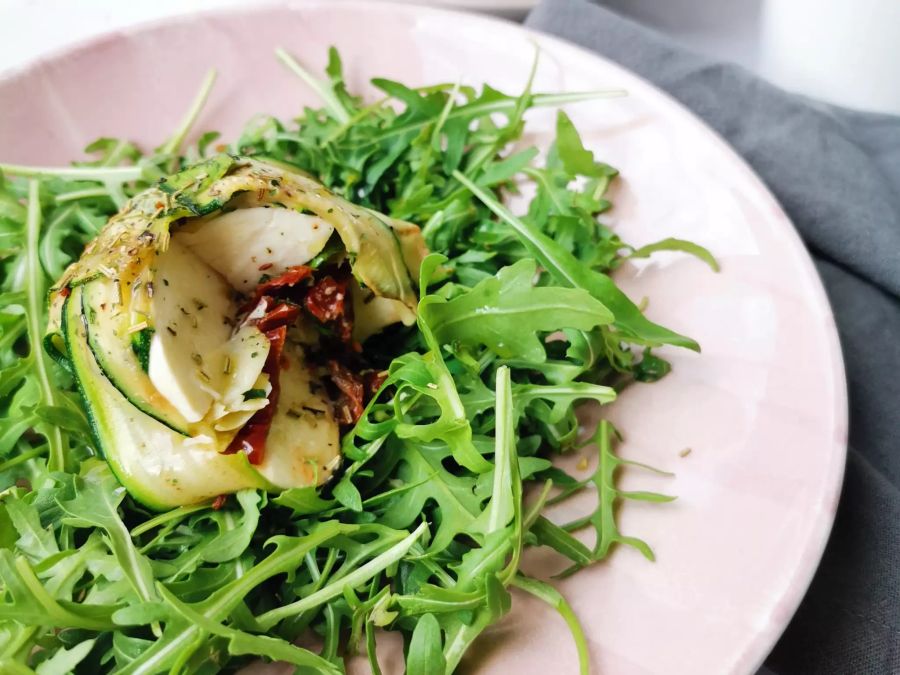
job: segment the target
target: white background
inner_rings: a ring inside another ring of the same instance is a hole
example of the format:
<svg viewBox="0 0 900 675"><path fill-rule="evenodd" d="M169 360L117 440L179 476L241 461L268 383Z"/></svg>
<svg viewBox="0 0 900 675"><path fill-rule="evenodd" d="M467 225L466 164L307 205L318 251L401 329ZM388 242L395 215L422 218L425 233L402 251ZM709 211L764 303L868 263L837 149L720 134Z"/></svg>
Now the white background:
<svg viewBox="0 0 900 675"><path fill-rule="evenodd" d="M604 5L656 28L693 49L746 66L788 89L853 108L900 113L900 0L598 0ZM0 0L0 72L21 67L36 57L103 32L170 15L220 7L269 3L274 0ZM520 20L538 0L407 0L430 4L482 9Z"/></svg>
<svg viewBox="0 0 900 675"><path fill-rule="evenodd" d="M218 7L263 4L270 0L0 0L0 71L23 65L37 56L96 34L161 17ZM604 0L604 4L665 31L698 48L753 67L756 63L759 8L760 0ZM539 0L417 0L423 4L454 6L470 9L482 9L520 20Z"/></svg>

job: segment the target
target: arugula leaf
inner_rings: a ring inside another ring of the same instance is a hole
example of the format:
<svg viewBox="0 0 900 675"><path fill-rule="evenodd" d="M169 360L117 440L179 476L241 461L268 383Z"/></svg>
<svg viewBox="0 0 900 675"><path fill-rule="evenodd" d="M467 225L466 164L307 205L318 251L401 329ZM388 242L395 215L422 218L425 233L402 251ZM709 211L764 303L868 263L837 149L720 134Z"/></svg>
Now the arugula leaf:
<svg viewBox="0 0 900 675"><path fill-rule="evenodd" d="M423 535L427 527L427 523L422 523L419 527L390 549L370 560L335 582L328 584L311 594L295 602L270 611L257 618L260 627L264 630L271 627L283 617L304 611L341 594L344 588L349 588L365 582L391 565L399 561L419 538Z"/></svg>
<svg viewBox="0 0 900 675"><path fill-rule="evenodd" d="M429 550L442 551L450 544L454 537L469 530L482 510L481 499L474 494L475 478L454 475L442 469L443 463L451 454L449 449L444 443L403 443L396 472L398 480L418 486L400 494L388 501L381 516L382 522L392 527L401 528L409 527L425 509L426 503L433 500L438 506L440 514Z"/></svg>
<svg viewBox="0 0 900 675"><path fill-rule="evenodd" d="M648 258L654 253L661 251L675 251L688 253L696 257L706 263L714 272L719 272L720 268L718 263L714 256L705 248L693 242L674 238L667 238L660 241L642 246L631 251L627 258Z"/></svg>
<svg viewBox="0 0 900 675"><path fill-rule="evenodd" d="M276 504L292 509L295 515L302 516L312 515L323 512L333 507L336 503L321 498L315 488L292 488L281 493L272 500Z"/></svg>
<svg viewBox="0 0 900 675"><path fill-rule="evenodd" d="M6 501L6 511L13 526L19 534L16 544L19 551L25 554L32 563L38 563L58 554L60 550L51 528L44 528L40 522L39 514L33 507L18 499L11 499Z"/></svg>
<svg viewBox="0 0 900 675"><path fill-rule="evenodd" d="M273 495L247 489L216 511L206 503L152 515L131 500L96 454L62 344L53 333L41 340L44 327L59 318L44 305L46 291L126 200L158 180L184 214L203 214L217 204L203 187L233 161L216 142L217 132L200 133L196 146L183 148L216 77L209 73L175 131L148 155L126 139L102 138L86 148L91 157L64 168L0 165L0 224L0 671L9 672L227 673L258 657L288 661L301 669L340 673L342 656L364 640L370 665L377 674L376 628L402 632L410 672L452 672L475 638L510 609L510 586L521 588L553 606L571 627L583 673L588 659L584 636L567 602L548 584L523 576L517 568L525 545L547 545L573 562L566 574L601 560L616 543L650 548L616 529L616 507L624 500L666 501L668 496L618 490L615 473L626 463L612 451L613 429L604 421L597 430L599 468L588 481L578 481L552 466L553 453L575 446L580 433L576 407L585 400L607 405L625 383L656 381L671 367L649 349L664 344L698 348L695 342L649 321L608 277L626 261L666 249L693 254L715 268L713 256L699 245L671 238L635 249L597 218L612 206L607 190L617 173L587 149L567 114L557 114L556 140L543 158L521 143L527 110L613 96L623 92L535 93L532 70L518 95L450 82L416 88L378 78L384 98L367 103L349 91L339 54L331 48L323 78L314 76L282 49L277 57L323 100L288 122L261 115L248 123L229 151L271 160L313 175L356 206L420 225L432 255L421 266L417 325L393 328L367 340L359 362L390 375L355 427L345 432L341 446L347 460L336 483ZM562 527L544 517L545 507L584 489L598 490L597 509ZM510 214L495 196L521 192L529 204L521 219ZM324 638L319 655L291 644L310 630ZM332 264L344 250L336 236L312 265ZM570 531L588 525L598 532L594 549L581 544ZM524 508L521 495L530 485L538 497ZM149 335L137 334L136 347L143 355Z"/></svg>
<svg viewBox="0 0 900 675"><path fill-rule="evenodd" d="M513 229L517 237L535 257L558 281L571 287L584 289L610 309L615 317L615 326L626 338L653 346L669 344L699 351L699 346L695 341L652 322L643 315L640 310L614 283L609 277L599 272L582 266L574 256L549 237L515 216L505 207L458 171L453 175L489 208L496 215Z"/></svg>
<svg viewBox="0 0 900 675"><path fill-rule="evenodd" d="M613 321L613 315L605 306L582 289L533 286L537 268L534 259L524 259L511 266L501 269L496 276L484 280L468 292L442 302L438 299L423 306L419 312L441 344L459 343L470 346L485 345L499 356L506 358L517 356L524 359L539 362L546 356L542 345L536 334L567 328L587 329ZM510 325L515 325L515 330L510 332Z"/></svg>
<svg viewBox="0 0 900 675"><path fill-rule="evenodd" d="M300 667L313 668L322 673L339 675L342 671L331 663L310 651L296 646L277 638L255 635L224 626L201 613L194 610L188 605L180 601L170 592L160 585L159 592L163 599L176 615L182 619L182 625L190 625L199 627L206 634L224 637L228 640L228 651L235 655L251 654L265 656L275 660L284 661Z"/></svg>
<svg viewBox="0 0 900 675"><path fill-rule="evenodd" d="M64 523L77 527L96 527L102 529L108 537L108 544L138 597L146 603L157 599L154 584L154 576L148 559L139 553L118 513L118 508L125 495L124 489L120 486L107 465L99 462L84 462L80 476L73 477L74 496L69 500L61 501L59 505L68 516Z"/></svg>
<svg viewBox="0 0 900 675"><path fill-rule="evenodd" d="M580 137L574 125L564 111L559 110L557 114L556 139L556 150L564 168L573 177L577 176L594 177L612 177L618 173L615 169L604 163L598 162L594 159L593 153L584 148Z"/></svg>
<svg viewBox="0 0 900 675"><path fill-rule="evenodd" d="M306 554L325 542L343 532L352 531L353 526L342 526L332 520L319 525L313 533L299 538L279 536L269 540L275 547L272 553L241 576L217 591L204 601L191 606L205 619L220 622L226 618L252 589L273 576L294 570ZM154 673L170 667L180 659L188 658L199 646L207 632L195 622L176 622L168 623L162 636L120 671L124 674Z"/></svg>
<svg viewBox="0 0 900 675"><path fill-rule="evenodd" d="M96 643L96 639L89 639L81 642L69 649L62 648L57 651L49 658L39 664L35 670L36 675L66 675L74 670L88 655Z"/></svg>
<svg viewBox="0 0 900 675"><path fill-rule="evenodd" d="M101 605L78 604L68 601L54 599L35 574L33 569L24 558L16 557L8 550L0 549L0 577L10 602L0 603L0 621L13 621L30 625L79 628L98 631L108 630L115 627L110 617L114 608Z"/></svg>
<svg viewBox="0 0 900 675"><path fill-rule="evenodd" d="M537 544L548 546L569 559L579 568L593 564L597 559L592 550L570 534L564 529L555 524L544 516L538 516L529 531L535 538Z"/></svg>
<svg viewBox="0 0 900 675"><path fill-rule="evenodd" d="M408 673L419 673L423 675L443 675L446 671L446 660L442 651L441 627L433 614L424 614L418 620L412 635L406 661L406 669Z"/></svg>
<svg viewBox="0 0 900 675"><path fill-rule="evenodd" d="M599 424L592 440L598 446L598 467L589 480L597 489L598 507L587 516L568 524L565 528L570 530L589 525L593 527L597 535L593 553L595 559L602 559L607 556L613 544L623 544L633 547L651 561L656 560L652 550L644 540L634 537L622 535L616 522L615 509L618 502L627 499L654 502L664 502L673 501L676 497L649 492L620 491L615 484L615 473L625 462L615 455L612 448L613 440L617 434L615 428L607 421L603 419Z"/></svg>

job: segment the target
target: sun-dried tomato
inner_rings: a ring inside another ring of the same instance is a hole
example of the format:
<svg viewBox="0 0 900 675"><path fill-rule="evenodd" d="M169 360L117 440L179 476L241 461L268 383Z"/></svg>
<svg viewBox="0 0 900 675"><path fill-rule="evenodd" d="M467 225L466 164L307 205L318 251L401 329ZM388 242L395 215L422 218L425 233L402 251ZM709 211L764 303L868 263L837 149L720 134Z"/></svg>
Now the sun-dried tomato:
<svg viewBox="0 0 900 675"><path fill-rule="evenodd" d="M365 398L366 402L374 396L388 377L388 371L383 371L368 370L361 373L365 392Z"/></svg>
<svg viewBox="0 0 900 675"><path fill-rule="evenodd" d="M255 307L262 298L267 295L271 295L280 289L293 287L308 278L312 276L313 269L305 265L301 265L291 267L278 276L267 280L257 286L252 297L244 307L244 312Z"/></svg>
<svg viewBox="0 0 900 675"><path fill-rule="evenodd" d="M217 511L224 507L227 501L227 495L221 494L216 497L213 501L211 507L212 509Z"/></svg>
<svg viewBox="0 0 900 675"><path fill-rule="evenodd" d="M341 279L336 279L329 274L316 281L308 291L304 301L304 308L322 324L331 325L342 342L349 343L352 339L353 317L352 304L349 300L349 275Z"/></svg>
<svg viewBox="0 0 900 675"><path fill-rule="evenodd" d="M281 326L287 326L294 323L300 314L301 309L297 305L285 303L279 303L267 311L266 315L262 318L256 324L260 331L265 332ZM273 302L270 297L269 306Z"/></svg>
<svg viewBox="0 0 900 675"><path fill-rule="evenodd" d="M341 393L335 405L336 416L341 423L347 425L355 424L364 411L365 388L360 376L352 372L336 360L332 359L327 362L331 381Z"/></svg>

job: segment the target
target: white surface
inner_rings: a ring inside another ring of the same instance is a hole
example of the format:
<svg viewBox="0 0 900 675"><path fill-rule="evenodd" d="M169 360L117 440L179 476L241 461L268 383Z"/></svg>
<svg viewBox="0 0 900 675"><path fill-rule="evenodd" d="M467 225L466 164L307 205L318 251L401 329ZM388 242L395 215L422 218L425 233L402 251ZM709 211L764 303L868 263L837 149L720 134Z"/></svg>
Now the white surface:
<svg viewBox="0 0 900 675"><path fill-rule="evenodd" d="M790 89L852 107L900 114L900 0L766 0L762 14L760 69L776 83Z"/></svg>
<svg viewBox="0 0 900 675"><path fill-rule="evenodd" d="M0 72L20 67L37 57L62 47L80 42L92 36L165 17L224 7L249 7L272 3L262 0L0 0ZM539 0L405 0L416 4L455 7L476 11L484 11L511 18L521 18Z"/></svg>
<svg viewBox="0 0 900 675"><path fill-rule="evenodd" d="M900 113L900 0L594 0L669 35L691 49L743 65L787 89L851 107ZM160 18L220 7L249 7L265 3L261 0L0 0L0 72L21 66L37 57L94 35ZM519 20L540 0L404 0L415 3L488 12Z"/></svg>

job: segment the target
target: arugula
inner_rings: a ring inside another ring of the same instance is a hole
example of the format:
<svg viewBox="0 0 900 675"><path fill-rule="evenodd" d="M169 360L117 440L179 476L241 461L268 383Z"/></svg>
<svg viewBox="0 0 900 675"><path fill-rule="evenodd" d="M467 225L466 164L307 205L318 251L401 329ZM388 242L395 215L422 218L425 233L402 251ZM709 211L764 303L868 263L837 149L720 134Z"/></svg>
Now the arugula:
<svg viewBox="0 0 900 675"><path fill-rule="evenodd" d="M420 312L440 344L466 343L471 346L485 346L502 358L518 357L538 362L545 357L545 351L538 334L566 328L586 330L613 322L613 315L603 304L581 289L535 287L532 282L536 277L536 262L532 259L524 259L500 270L497 275L484 279L469 292L442 302L440 296L433 296L433 301L423 305ZM510 331L510 325L515 325L516 331Z"/></svg>
<svg viewBox="0 0 900 675"><path fill-rule="evenodd" d="M408 673L451 673L480 633L508 613L514 592L528 592L554 608L571 629L582 673L588 672L588 642L570 606L551 584L523 575L519 562L528 546L547 546L571 563L564 575L607 558L616 543L634 547L652 560L648 544L619 530L615 511L624 500L667 501L670 496L619 490L616 475L632 464L614 455L615 430L604 420L594 432L598 468L587 480L577 480L553 466L551 457L579 445L578 404L606 405L630 382L653 382L671 368L653 349L668 345L699 349L695 341L650 321L609 276L627 260L663 251L689 253L717 269L715 258L697 244L673 239L631 247L601 221L616 172L586 148L568 115L558 112L555 142L539 165L537 148L520 146L527 110L621 95L621 91L546 93L532 91L534 68L518 94L448 83L416 88L381 78L372 82L385 96L368 104L348 91L339 54L331 49L324 79L315 77L282 49L276 56L322 99L322 107L304 109L296 121L254 118L228 148L234 153L266 158L314 175L356 205L420 224L432 252L421 265L417 324L370 337L360 358L389 377L342 443L347 466L329 487L288 490L274 496L247 489L216 505L199 504L152 515L131 500L99 458L61 344L42 338L47 321L46 292L112 214L136 193L157 182L178 201L184 180L202 185L231 161L211 131L186 144L216 75L206 77L177 130L149 154L124 139L102 138L85 148L90 157L65 168L0 165L0 671L12 673L227 673L258 657L289 662L302 672L343 673L343 655L364 648L373 672L381 672L375 652L380 629L402 633ZM585 489L597 493L597 507L574 522L558 524L544 516L545 507ZM501 201L525 179L534 187L526 210L515 216ZM201 215L216 195L207 195L184 206ZM293 644L303 635L322 639L318 651ZM572 532L593 529L596 544L586 545ZM134 349L144 355L149 335L138 334ZM315 264L325 263L336 251L331 246Z"/></svg>

